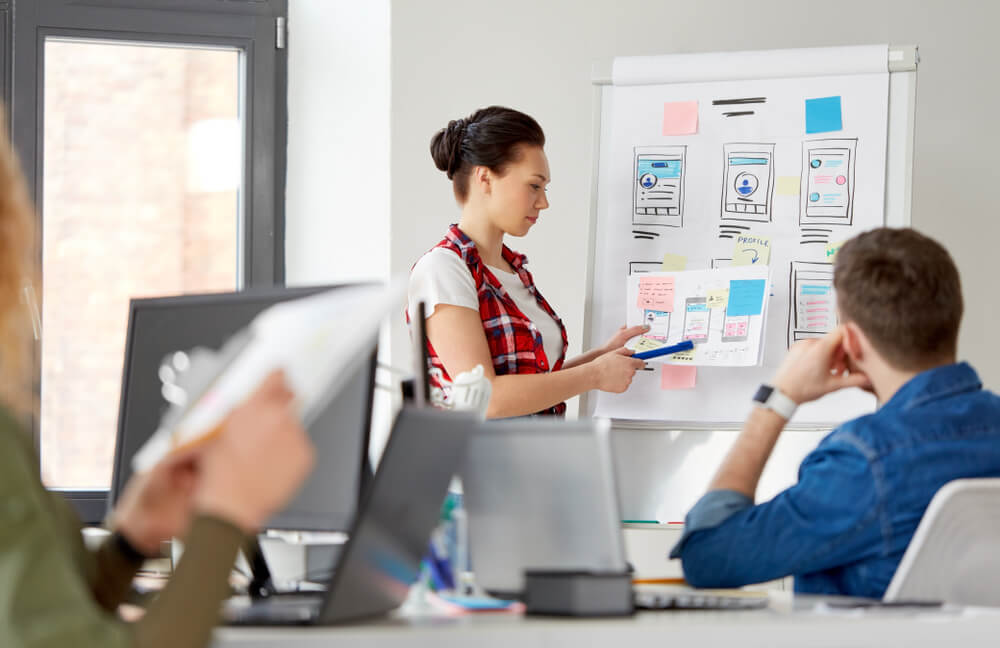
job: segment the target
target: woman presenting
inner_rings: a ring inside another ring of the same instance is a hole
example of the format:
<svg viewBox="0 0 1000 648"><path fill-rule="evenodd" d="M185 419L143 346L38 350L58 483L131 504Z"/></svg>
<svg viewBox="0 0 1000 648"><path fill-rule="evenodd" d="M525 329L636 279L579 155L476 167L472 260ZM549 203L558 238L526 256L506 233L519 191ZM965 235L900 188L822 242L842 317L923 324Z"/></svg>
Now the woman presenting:
<svg viewBox="0 0 1000 648"><path fill-rule="evenodd" d="M550 178L543 130L532 117L512 109L494 106L475 111L469 118L454 120L432 137L430 148L435 165L452 181L455 198L461 208L460 222L450 227L441 241L418 260L411 272L408 297L410 319L419 301L425 302L431 385L448 394L452 377L481 364L493 388L486 415L493 418L539 414L564 415L567 399L593 389L618 393L627 389L636 370L645 364L622 345L629 339L646 331L646 326L623 328L602 347L566 361L567 338L565 326L539 291L525 265L528 259L504 245L504 236L524 237L549 205L545 192Z"/></svg>

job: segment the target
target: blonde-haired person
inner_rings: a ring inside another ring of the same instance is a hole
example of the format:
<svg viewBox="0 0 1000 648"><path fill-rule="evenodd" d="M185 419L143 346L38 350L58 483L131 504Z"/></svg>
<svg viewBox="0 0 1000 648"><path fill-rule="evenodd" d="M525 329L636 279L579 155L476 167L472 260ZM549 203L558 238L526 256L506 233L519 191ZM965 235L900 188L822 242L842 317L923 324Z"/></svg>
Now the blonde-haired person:
<svg viewBox="0 0 1000 648"><path fill-rule="evenodd" d="M28 361L31 356L31 323L21 296L33 285L32 207L7 135L0 132L0 413L0 647L29 648L201 647L207 644L218 617L219 603L229 592L228 577L241 542L293 495L313 464L313 447L289 406L292 396L279 373L272 374L244 404L232 412L218 438L193 451L167 459L145 474L135 476L127 486L111 519L115 520L112 536L94 553L83 546L79 521L66 501L45 489L40 479L38 458L23 420L33 409ZM187 549L171 580L139 621L126 624L115 614L144 558L157 554L161 542L172 537L184 537ZM268 480L260 480L258 466L268 464Z"/></svg>

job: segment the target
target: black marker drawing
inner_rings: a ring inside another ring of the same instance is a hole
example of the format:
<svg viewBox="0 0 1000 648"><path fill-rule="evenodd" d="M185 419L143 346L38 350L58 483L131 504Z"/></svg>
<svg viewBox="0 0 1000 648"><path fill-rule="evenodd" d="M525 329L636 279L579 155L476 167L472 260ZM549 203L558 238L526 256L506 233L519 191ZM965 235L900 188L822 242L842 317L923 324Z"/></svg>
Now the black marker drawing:
<svg viewBox="0 0 1000 648"><path fill-rule="evenodd" d="M766 97L750 97L748 98L720 99L711 101L713 106L726 105L738 105L751 104L766 103Z"/></svg>
<svg viewBox="0 0 1000 648"><path fill-rule="evenodd" d="M855 184L855 171L857 139L825 139L803 141L802 168L800 199L800 225L851 225L853 220L853 199Z"/></svg>
<svg viewBox="0 0 1000 648"><path fill-rule="evenodd" d="M721 217L723 221L770 222L774 179L773 166L775 145L771 143L732 143L724 145L723 158L724 163Z"/></svg>
<svg viewBox="0 0 1000 648"><path fill-rule="evenodd" d="M683 226L684 183L686 172L685 164L686 146L646 146L634 148L633 214L632 223L637 226L656 226L679 227Z"/></svg>
<svg viewBox="0 0 1000 648"><path fill-rule="evenodd" d="M735 111L731 112L724 112L723 115L728 118L728 117L745 116L754 115L756 111Z"/></svg>
<svg viewBox="0 0 1000 648"><path fill-rule="evenodd" d="M632 234L642 235L653 236L657 236L661 235L657 232L650 231L632 230Z"/></svg>
<svg viewBox="0 0 1000 648"><path fill-rule="evenodd" d="M790 266L789 279L789 306L787 343L790 347L794 342L808 338L821 337L835 328L838 324L836 297L833 285L833 265L828 263L793 261Z"/></svg>
<svg viewBox="0 0 1000 648"><path fill-rule="evenodd" d="M647 262L641 261L634 261L628 263L628 275L652 272L659 272L662 268L662 261L656 261Z"/></svg>

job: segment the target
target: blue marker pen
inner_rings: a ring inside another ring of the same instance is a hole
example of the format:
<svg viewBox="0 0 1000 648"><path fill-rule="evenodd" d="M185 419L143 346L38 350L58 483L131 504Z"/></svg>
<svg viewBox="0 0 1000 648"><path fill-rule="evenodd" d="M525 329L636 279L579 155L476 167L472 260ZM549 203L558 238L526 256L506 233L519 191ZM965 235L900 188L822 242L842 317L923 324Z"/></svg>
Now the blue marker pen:
<svg viewBox="0 0 1000 648"><path fill-rule="evenodd" d="M690 340L686 340L677 344L644 351L638 353L634 353L632 357L637 359L646 360L657 357L693 349L695 344Z"/></svg>

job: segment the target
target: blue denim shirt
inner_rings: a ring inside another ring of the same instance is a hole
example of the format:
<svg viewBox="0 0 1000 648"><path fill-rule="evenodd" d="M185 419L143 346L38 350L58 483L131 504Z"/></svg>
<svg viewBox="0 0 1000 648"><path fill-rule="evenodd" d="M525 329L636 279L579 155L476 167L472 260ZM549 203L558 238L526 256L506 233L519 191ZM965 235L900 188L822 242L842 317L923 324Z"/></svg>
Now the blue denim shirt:
<svg viewBox="0 0 1000 648"><path fill-rule="evenodd" d="M794 575L796 592L882 597L929 502L938 489L955 478L1000 477L1000 396L984 390L975 371L965 362L931 369L915 376L875 413L855 419L833 430L801 463L797 483L766 503L756 505L743 494L726 490L712 491L703 496L686 517L684 535L669 555L681 558L686 581L697 587L733 587Z"/></svg>

